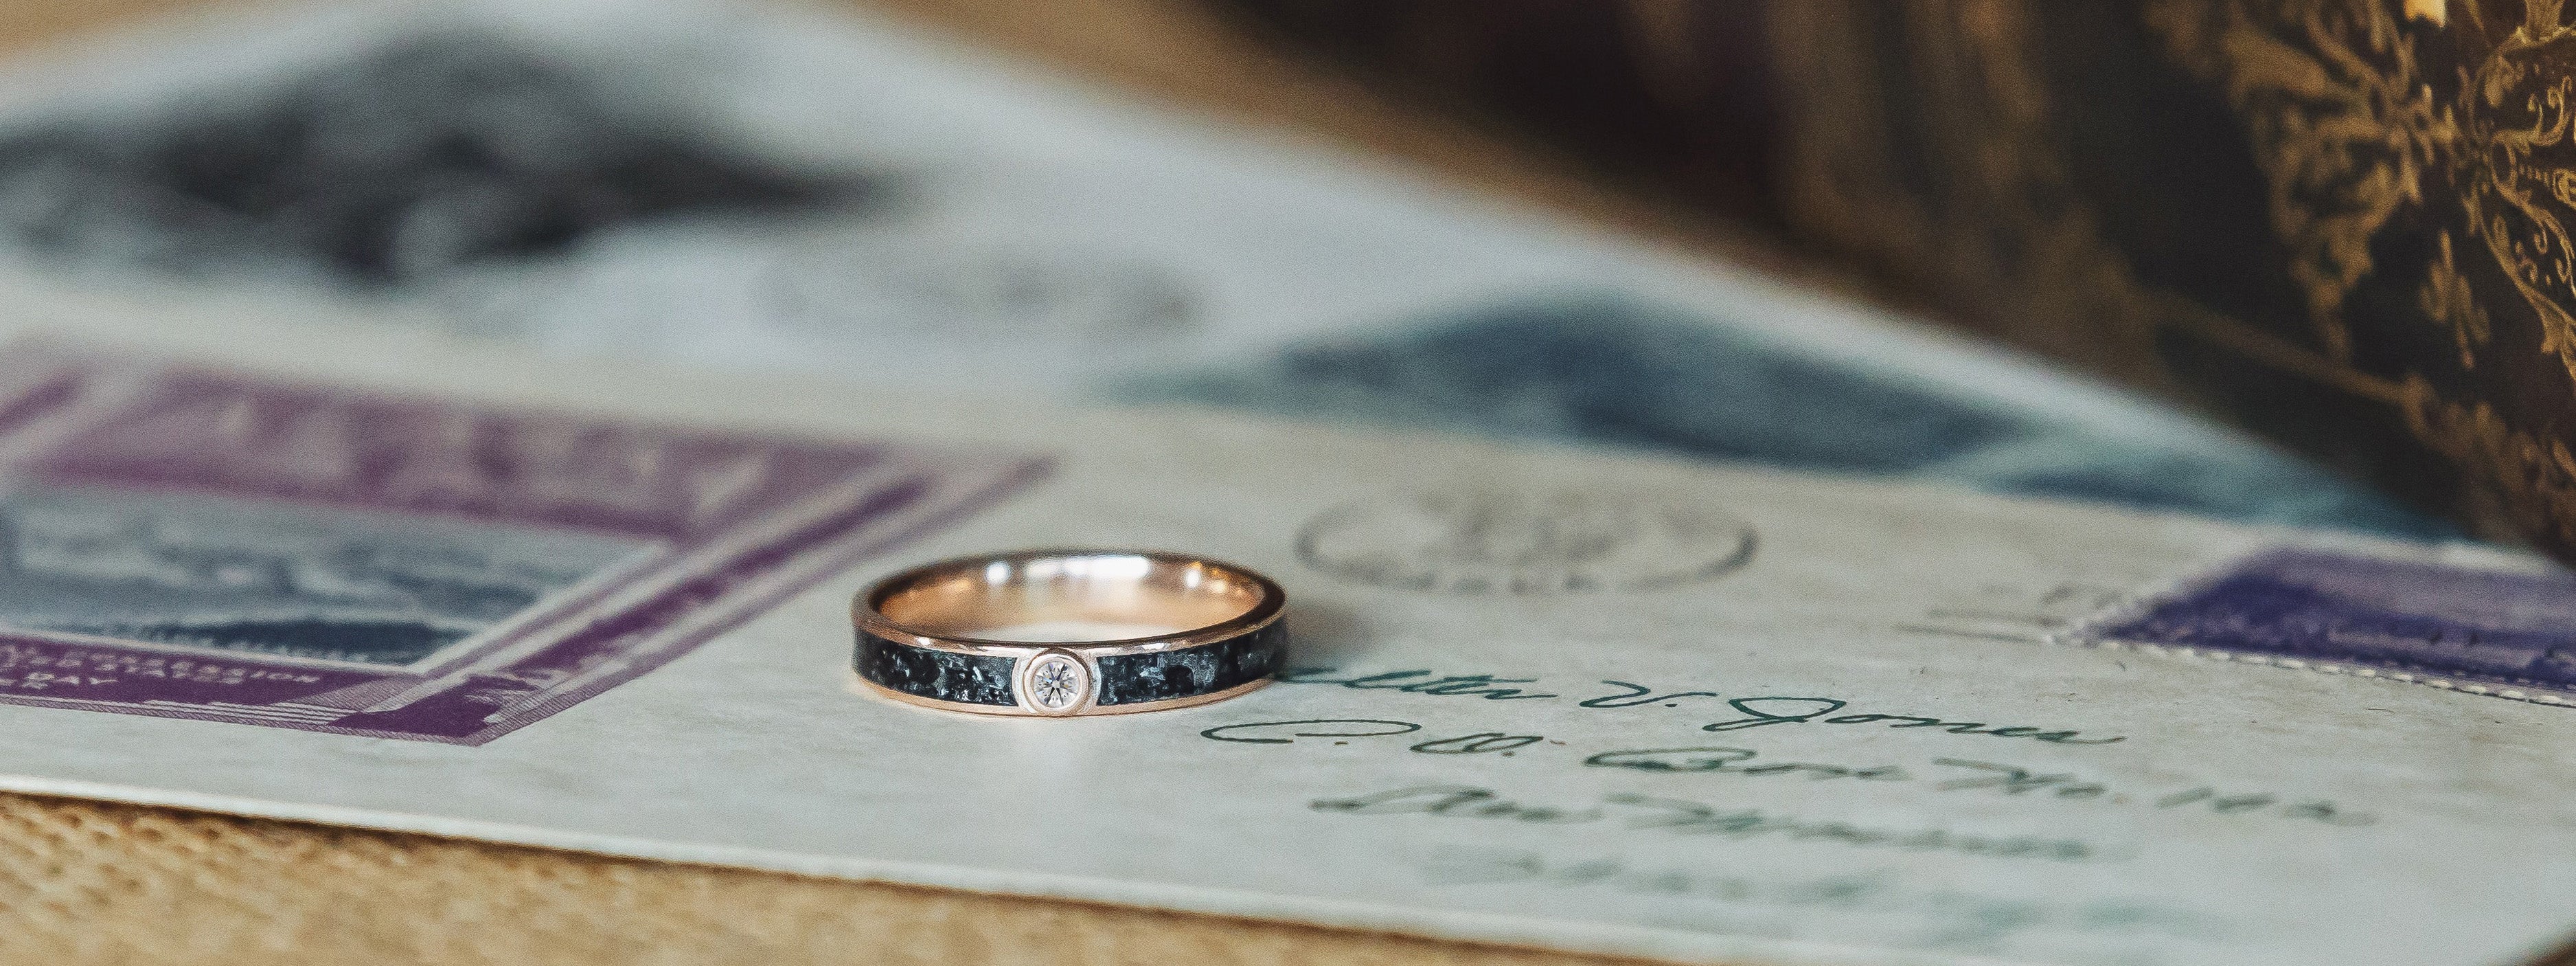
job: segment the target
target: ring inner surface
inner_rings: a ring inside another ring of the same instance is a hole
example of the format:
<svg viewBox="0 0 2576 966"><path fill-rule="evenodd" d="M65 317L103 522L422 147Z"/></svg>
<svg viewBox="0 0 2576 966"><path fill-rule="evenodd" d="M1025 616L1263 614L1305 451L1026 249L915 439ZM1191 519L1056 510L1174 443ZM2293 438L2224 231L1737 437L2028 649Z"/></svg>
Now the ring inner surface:
<svg viewBox="0 0 2576 966"><path fill-rule="evenodd" d="M1217 625L1249 613L1261 603L1265 591L1259 582L1221 565L1136 554L1104 553L1003 560L930 574L880 597L873 606L891 622L931 636L1020 643L1124 640L1171 635Z"/></svg>

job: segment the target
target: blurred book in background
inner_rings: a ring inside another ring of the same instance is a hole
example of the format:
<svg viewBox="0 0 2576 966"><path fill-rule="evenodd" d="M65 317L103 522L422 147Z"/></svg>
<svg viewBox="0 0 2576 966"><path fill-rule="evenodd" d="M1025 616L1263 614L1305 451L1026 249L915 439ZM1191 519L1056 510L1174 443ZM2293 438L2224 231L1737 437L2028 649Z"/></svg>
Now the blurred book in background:
<svg viewBox="0 0 2576 966"><path fill-rule="evenodd" d="M2145 3L2038 0L1824 0L1785 2L1227 0L1278 30L1477 110L1535 127L1659 189L1726 215L1783 228L1928 296L1977 329L2213 410L2487 534L2518 533L2565 558L2576 547L2576 255L2566 223L2576 215L2576 156L2566 144L2575 34L2559 4L2429 0L2161 0Z"/></svg>

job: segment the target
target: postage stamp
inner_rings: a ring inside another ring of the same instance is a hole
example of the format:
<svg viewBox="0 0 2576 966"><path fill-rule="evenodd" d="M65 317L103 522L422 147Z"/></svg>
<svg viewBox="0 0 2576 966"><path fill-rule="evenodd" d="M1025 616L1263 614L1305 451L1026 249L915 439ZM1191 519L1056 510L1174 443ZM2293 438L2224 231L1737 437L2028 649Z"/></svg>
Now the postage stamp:
<svg viewBox="0 0 2576 966"><path fill-rule="evenodd" d="M2174 593L2115 614L2083 636L2100 641L2200 650L2237 659L2383 678L2546 704L2576 704L2576 572L2503 572L2287 547L2257 554Z"/></svg>
<svg viewBox="0 0 2576 966"><path fill-rule="evenodd" d="M1045 472L1041 458L907 445L827 443L638 424L595 415L507 411L454 400L393 397L16 342L0 348L0 702L242 723L402 739L480 745L649 671L833 572L975 510Z"/></svg>
<svg viewBox="0 0 2576 966"><path fill-rule="evenodd" d="M1652 498L1585 491L1532 492L1457 488L1393 494L1337 506L1310 521L1299 533L1298 553L1307 567L1355 582L1391 588L1453 594L1530 596L1611 591L1651 591L1717 578L1749 563L1757 540L1749 524L1714 508Z"/></svg>

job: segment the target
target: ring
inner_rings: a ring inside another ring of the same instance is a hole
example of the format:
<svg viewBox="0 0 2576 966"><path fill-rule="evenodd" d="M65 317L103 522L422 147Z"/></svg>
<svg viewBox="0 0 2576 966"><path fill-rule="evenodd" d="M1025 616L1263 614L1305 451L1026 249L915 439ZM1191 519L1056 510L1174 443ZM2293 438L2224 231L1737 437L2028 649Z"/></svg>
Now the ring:
<svg viewBox="0 0 2576 966"><path fill-rule="evenodd" d="M893 574L862 590L853 602L855 676L872 691L907 704L987 714L1051 716L1131 713L1192 706L1233 697L1264 685L1280 667L1285 652L1284 592L1276 583L1247 568L1184 554L1117 550L1039 550L947 560Z"/></svg>

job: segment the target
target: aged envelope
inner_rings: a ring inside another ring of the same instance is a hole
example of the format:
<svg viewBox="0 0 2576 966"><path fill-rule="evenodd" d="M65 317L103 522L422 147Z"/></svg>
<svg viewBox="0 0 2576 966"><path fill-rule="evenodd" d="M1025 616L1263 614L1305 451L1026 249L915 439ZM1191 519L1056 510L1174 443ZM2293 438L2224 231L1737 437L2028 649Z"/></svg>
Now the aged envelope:
<svg viewBox="0 0 2576 966"><path fill-rule="evenodd" d="M547 361L420 335L31 307L0 329L0 514L11 536L0 600L0 786L616 853L1694 960L1774 963L2507 964L2575 927L2576 576L2504 551L2373 542L1905 483L1357 432L1190 411L1087 410L962 387L940 395ZM849 689L847 596L870 575L940 555L1039 545L1179 547L1253 565L1287 585L1297 646L1282 681L1236 701L1164 714L1056 721L992 720L891 705Z"/></svg>
<svg viewBox="0 0 2576 966"><path fill-rule="evenodd" d="M0 264L71 270L99 289L177 287L371 315L559 352L611 351L766 371L880 365L884 379L930 386L966 372L1054 389L1241 355L1297 338L1446 310L1462 301L1570 286L1627 286L1643 275L1628 249L1485 204L1464 190L1277 138L1256 138L1065 84L1036 70L838 11L771 3L485 0L435 3L292 3L223 11L0 64Z"/></svg>
<svg viewBox="0 0 2576 966"><path fill-rule="evenodd" d="M1502 205L1394 166L1115 97L872 21L771 5L514 0L504 3L293 5L193 19L8 65L0 77L0 270L94 291L142 292L453 332L567 356L603 351L759 371L866 372L869 381L937 392L963 379L1075 396L1207 403L1316 418L1633 447L1799 468L1947 480L1998 493L2089 499L2224 518L2437 539L2457 531L2316 467L2164 410L1894 325L1886 314Z"/></svg>

